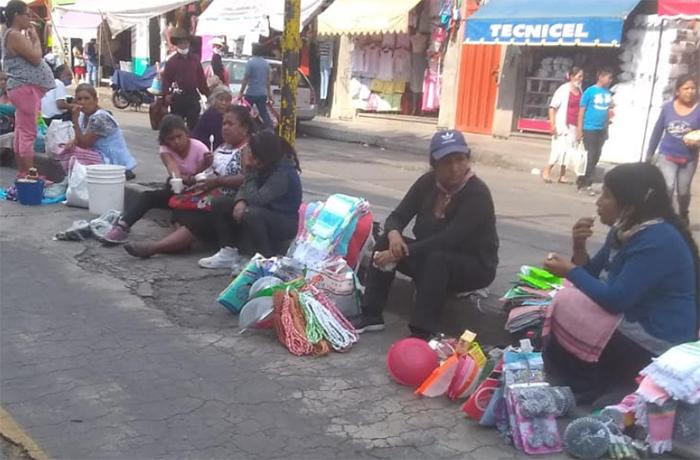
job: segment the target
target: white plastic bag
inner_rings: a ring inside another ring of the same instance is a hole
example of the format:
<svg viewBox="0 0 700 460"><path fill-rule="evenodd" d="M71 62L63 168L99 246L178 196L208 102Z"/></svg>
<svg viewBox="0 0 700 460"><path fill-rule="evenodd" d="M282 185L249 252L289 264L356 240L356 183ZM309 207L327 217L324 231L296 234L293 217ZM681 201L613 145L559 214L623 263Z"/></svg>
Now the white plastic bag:
<svg viewBox="0 0 700 460"><path fill-rule="evenodd" d="M70 206L85 208L88 208L89 204L87 177L87 170L86 166L82 164L73 157L69 170L68 187L66 193L66 204Z"/></svg>
<svg viewBox="0 0 700 460"><path fill-rule="evenodd" d="M571 159L573 163L573 168L577 176L584 176L586 173L588 159L588 155L586 150L582 142L578 142Z"/></svg>
<svg viewBox="0 0 700 460"><path fill-rule="evenodd" d="M72 122L68 121L53 120L48 128L45 139L45 150L48 155L54 157L64 150L65 146L73 140L75 136L75 134Z"/></svg>
<svg viewBox="0 0 700 460"><path fill-rule="evenodd" d="M358 284L354 273L343 258L334 258L329 260L320 266L307 269L306 278L309 281L333 301L344 316L349 317L360 315L360 310Z"/></svg>

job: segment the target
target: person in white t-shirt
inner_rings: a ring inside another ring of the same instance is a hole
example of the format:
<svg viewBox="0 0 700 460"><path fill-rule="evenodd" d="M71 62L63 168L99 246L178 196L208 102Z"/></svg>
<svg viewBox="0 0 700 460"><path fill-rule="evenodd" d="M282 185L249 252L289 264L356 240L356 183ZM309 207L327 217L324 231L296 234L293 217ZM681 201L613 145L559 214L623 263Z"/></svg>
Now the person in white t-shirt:
<svg viewBox="0 0 700 460"><path fill-rule="evenodd" d="M48 126L54 120L70 120L72 105L67 102L67 96L66 87L72 83L72 75L69 67L65 65L59 65L54 71L55 82L56 86L45 94L41 100L41 114Z"/></svg>

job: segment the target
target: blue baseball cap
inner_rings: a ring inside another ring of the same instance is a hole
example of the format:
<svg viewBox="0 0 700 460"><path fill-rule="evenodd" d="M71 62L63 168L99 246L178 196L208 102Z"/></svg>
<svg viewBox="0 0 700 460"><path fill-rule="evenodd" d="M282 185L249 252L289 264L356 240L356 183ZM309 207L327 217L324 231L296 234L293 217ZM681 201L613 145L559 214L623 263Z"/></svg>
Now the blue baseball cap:
<svg viewBox="0 0 700 460"><path fill-rule="evenodd" d="M443 131L439 131L433 135L430 146L430 158L437 161L451 154L470 154L471 150L461 132L456 130L447 130Z"/></svg>

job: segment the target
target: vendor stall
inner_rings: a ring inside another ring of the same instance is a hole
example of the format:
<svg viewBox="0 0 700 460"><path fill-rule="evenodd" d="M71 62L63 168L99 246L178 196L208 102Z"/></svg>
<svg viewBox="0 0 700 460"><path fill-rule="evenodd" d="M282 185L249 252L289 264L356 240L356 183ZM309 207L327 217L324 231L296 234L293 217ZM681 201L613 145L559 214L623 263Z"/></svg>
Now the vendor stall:
<svg viewBox="0 0 700 460"><path fill-rule="evenodd" d="M337 0L318 18L318 34L325 37L346 36L350 39L347 54L338 54L338 60L349 60L348 72L341 76L344 81L337 82L335 90L347 91L353 110L373 112L391 112L409 115L436 114L439 109L442 65L450 32L459 26L460 1L443 2L438 0L393 0L381 2L370 0Z"/></svg>

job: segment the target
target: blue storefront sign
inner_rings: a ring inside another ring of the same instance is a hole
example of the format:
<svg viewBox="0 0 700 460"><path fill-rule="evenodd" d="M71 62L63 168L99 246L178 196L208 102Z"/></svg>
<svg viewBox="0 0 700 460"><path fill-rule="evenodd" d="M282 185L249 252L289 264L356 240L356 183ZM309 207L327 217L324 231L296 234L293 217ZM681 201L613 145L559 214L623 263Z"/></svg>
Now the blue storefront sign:
<svg viewBox="0 0 700 460"><path fill-rule="evenodd" d="M552 45L619 46L622 39L622 32L625 19L636 6L639 0L588 0L575 3L564 0L491 0L466 20L465 41L469 43Z"/></svg>

